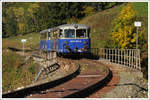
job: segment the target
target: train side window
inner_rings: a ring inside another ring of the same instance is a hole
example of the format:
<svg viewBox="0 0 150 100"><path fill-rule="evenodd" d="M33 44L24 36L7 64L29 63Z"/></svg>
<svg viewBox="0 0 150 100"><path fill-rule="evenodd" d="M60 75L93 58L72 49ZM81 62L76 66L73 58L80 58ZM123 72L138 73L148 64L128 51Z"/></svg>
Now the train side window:
<svg viewBox="0 0 150 100"><path fill-rule="evenodd" d="M76 32L76 37L78 38L82 38L86 37L86 29L77 29Z"/></svg>
<svg viewBox="0 0 150 100"><path fill-rule="evenodd" d="M56 39L57 37L57 31L54 31L53 34L53 38Z"/></svg>
<svg viewBox="0 0 150 100"><path fill-rule="evenodd" d="M59 38L59 30L56 30L54 33L54 38L57 39Z"/></svg>
<svg viewBox="0 0 150 100"><path fill-rule="evenodd" d="M62 38L63 36L63 30L61 28L59 31L59 37Z"/></svg>
<svg viewBox="0 0 150 100"><path fill-rule="evenodd" d="M52 38L51 37L50 32L48 32L48 39Z"/></svg>

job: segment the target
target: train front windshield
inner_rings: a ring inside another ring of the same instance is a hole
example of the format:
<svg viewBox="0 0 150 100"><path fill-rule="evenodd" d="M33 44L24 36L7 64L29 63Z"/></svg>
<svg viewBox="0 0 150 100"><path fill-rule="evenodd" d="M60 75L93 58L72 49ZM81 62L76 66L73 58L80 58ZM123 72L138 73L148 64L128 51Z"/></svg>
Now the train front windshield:
<svg viewBox="0 0 150 100"><path fill-rule="evenodd" d="M73 29L66 29L64 30L65 38L75 38L75 30Z"/></svg>
<svg viewBox="0 0 150 100"><path fill-rule="evenodd" d="M76 32L76 37L79 38L84 38L86 34L86 29L77 29Z"/></svg>
<svg viewBox="0 0 150 100"><path fill-rule="evenodd" d="M76 38L83 38L87 37L86 33L86 29L77 29L76 32L75 32L75 29L66 29L65 28L64 33L65 38L75 38L75 33L76 33Z"/></svg>

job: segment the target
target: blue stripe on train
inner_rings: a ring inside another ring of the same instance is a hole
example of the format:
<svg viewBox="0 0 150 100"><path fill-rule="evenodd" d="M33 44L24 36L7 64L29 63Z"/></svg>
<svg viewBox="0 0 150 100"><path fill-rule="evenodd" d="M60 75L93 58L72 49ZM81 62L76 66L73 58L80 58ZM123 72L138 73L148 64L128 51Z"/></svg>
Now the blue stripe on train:
<svg viewBox="0 0 150 100"><path fill-rule="evenodd" d="M60 39L59 42L59 52L60 52L64 53L62 52L66 53L70 53L70 51L64 48L66 45L70 47L69 48L73 51L71 52L84 52L80 50L83 48L84 48L84 43L86 40L87 44L85 44L89 47L87 48L90 48L90 40L88 39ZM76 47L78 49L79 50L75 51ZM65 44L65 46L62 45Z"/></svg>
<svg viewBox="0 0 150 100"><path fill-rule="evenodd" d="M57 39L55 40L41 40L40 43L40 49L44 50L53 51L51 50L58 52L64 53L77 52L89 52L87 51L82 51L83 47L84 49L85 44L89 50L90 46L90 39ZM71 51L70 51L64 47L68 46ZM76 48L77 50L77 51L75 50Z"/></svg>

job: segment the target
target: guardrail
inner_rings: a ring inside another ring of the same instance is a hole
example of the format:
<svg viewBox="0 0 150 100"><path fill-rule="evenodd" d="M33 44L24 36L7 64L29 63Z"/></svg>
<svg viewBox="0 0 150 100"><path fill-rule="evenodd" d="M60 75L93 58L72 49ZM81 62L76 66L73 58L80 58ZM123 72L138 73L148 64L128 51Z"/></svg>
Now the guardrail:
<svg viewBox="0 0 150 100"><path fill-rule="evenodd" d="M100 61L101 60L107 60L111 62L119 64L130 67L136 69L141 70L140 57L140 50L138 49L115 49L103 48L99 48L98 53Z"/></svg>

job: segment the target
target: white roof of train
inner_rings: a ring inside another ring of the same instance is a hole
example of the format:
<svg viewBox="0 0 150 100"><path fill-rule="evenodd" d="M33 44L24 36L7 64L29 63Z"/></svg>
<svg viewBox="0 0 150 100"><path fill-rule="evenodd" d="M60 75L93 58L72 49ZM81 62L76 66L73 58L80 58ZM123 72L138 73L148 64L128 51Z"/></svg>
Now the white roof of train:
<svg viewBox="0 0 150 100"><path fill-rule="evenodd" d="M40 31L41 35L43 33L54 31L60 29L56 27L57 28L51 28Z"/></svg>
<svg viewBox="0 0 150 100"><path fill-rule="evenodd" d="M72 28L85 29L88 29L90 27L83 24L64 24L66 25L57 26L61 29L65 28L63 29Z"/></svg>
<svg viewBox="0 0 150 100"><path fill-rule="evenodd" d="M42 33L54 31L60 29L70 29L68 28L75 29L73 28L82 29L89 29L90 27L86 25L82 24L63 24L65 25L61 25L59 26L54 28L50 28L42 31L39 33L43 34Z"/></svg>

